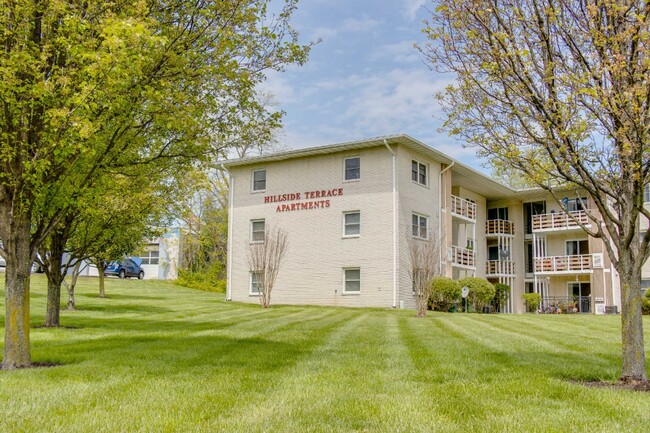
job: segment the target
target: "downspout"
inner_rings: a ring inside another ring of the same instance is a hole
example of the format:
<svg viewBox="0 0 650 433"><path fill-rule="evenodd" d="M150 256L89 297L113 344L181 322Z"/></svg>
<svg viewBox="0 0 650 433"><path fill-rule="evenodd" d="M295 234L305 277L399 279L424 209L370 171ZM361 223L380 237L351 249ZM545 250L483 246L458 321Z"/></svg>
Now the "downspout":
<svg viewBox="0 0 650 433"><path fill-rule="evenodd" d="M393 237L392 241L393 251L393 308L397 308L397 265L398 257L397 234L398 229L397 210L397 192L396 159L396 154L389 145L386 139L383 140L385 146L392 155L392 206L393 228Z"/></svg>
<svg viewBox="0 0 650 433"><path fill-rule="evenodd" d="M438 225L438 242L440 243L439 250L439 272L443 273L442 272L442 257L443 253L442 236L442 205L443 201L442 192L442 177L445 172L453 167L456 161L452 161L450 165L449 165L440 172L439 178L439 196ZM446 196L444 199L446 204Z"/></svg>
<svg viewBox="0 0 650 433"><path fill-rule="evenodd" d="M235 179L227 169L224 164L221 164L222 170L227 173L228 176L229 188L228 217L228 231L227 254L227 280L226 301L232 301L232 265L233 253L232 249L233 219L234 199Z"/></svg>

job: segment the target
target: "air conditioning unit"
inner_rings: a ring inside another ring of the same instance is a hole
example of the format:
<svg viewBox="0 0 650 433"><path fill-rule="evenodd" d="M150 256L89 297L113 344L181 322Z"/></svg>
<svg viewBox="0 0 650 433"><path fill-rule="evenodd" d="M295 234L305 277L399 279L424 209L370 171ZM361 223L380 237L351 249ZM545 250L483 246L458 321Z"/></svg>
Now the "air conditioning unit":
<svg viewBox="0 0 650 433"><path fill-rule="evenodd" d="M601 253L594 253L592 256L592 266L595 270L597 268L601 269L604 267L603 258L603 254Z"/></svg>

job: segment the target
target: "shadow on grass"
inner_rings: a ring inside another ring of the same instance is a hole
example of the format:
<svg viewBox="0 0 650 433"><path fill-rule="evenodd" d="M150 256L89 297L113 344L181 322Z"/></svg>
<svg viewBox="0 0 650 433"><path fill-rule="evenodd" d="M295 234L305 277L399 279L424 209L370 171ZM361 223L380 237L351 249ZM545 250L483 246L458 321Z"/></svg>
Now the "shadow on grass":
<svg viewBox="0 0 650 433"><path fill-rule="evenodd" d="M147 313L158 314L167 313L174 310L163 307L148 305L142 305L122 304L112 305L109 304L105 305L85 305L77 306L75 311L97 311L111 314L130 313Z"/></svg>
<svg viewBox="0 0 650 433"><path fill-rule="evenodd" d="M89 294L85 293L87 294L76 295L77 298L87 298L95 300L104 300L102 299L111 300L133 300L138 301L142 300L146 301L159 300L166 300L171 298L158 296L138 295L126 295L118 293L107 293L105 297L101 297L97 294Z"/></svg>

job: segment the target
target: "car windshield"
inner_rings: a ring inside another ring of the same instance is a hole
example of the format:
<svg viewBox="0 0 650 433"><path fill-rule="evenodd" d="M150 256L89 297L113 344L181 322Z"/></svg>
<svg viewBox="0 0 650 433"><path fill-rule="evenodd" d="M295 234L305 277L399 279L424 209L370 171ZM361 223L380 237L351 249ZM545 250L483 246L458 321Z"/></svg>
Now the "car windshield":
<svg viewBox="0 0 650 433"><path fill-rule="evenodd" d="M138 257L130 257L129 260L131 260L135 265L139 267L142 263L142 259Z"/></svg>

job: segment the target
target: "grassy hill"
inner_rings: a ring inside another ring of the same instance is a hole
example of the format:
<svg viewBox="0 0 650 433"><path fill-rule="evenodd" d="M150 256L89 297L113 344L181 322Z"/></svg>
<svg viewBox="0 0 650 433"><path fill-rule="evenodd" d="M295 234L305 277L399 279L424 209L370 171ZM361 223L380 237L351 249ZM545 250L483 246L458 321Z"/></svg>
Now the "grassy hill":
<svg viewBox="0 0 650 433"><path fill-rule="evenodd" d="M62 311L62 324L68 328L54 329L36 328L43 323L45 304L45 279L39 274L32 280L32 361L55 363L59 366L0 373L0 432L280 432L585 431L646 432L650 423L650 393L582 386L576 380L616 380L620 367L620 318L615 316L545 315L488 315L431 313L427 319L415 319L413 311L282 306L262 310L259 306L224 302L223 295L182 288L166 282L110 279L106 285L107 299L97 298L97 279L81 279L77 292L78 311ZM646 331L646 347L650 347L650 332ZM4 304L0 317L4 322Z"/></svg>

